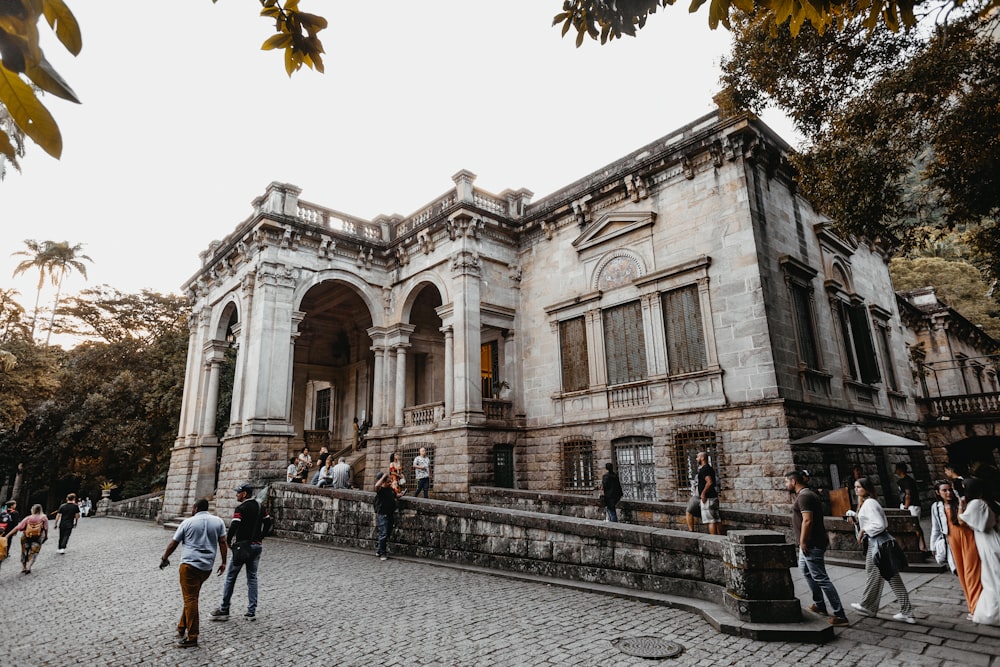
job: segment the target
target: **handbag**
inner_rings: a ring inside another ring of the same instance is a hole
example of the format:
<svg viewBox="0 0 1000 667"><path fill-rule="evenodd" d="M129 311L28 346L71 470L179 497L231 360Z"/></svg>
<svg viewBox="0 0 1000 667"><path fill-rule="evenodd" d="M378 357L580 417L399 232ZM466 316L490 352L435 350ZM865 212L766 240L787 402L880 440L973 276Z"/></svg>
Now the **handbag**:
<svg viewBox="0 0 1000 667"><path fill-rule="evenodd" d="M406 484L406 480L404 476L401 474L398 478L398 484L402 486Z"/></svg>
<svg viewBox="0 0 1000 667"><path fill-rule="evenodd" d="M238 565L247 563L252 560L253 556L251 546L251 542L248 540L242 540L234 543L232 548L233 554L233 562Z"/></svg>

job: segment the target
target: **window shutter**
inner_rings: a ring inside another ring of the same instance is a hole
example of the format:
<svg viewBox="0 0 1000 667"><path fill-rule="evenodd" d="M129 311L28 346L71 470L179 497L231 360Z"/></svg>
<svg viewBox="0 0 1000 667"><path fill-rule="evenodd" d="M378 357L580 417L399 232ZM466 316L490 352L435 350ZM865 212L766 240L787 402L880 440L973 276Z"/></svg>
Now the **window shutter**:
<svg viewBox="0 0 1000 667"><path fill-rule="evenodd" d="M833 301L833 313L840 336L841 340L841 353L848 377L854 380L858 379L857 367L854 355L851 349L851 344L852 338L849 326L847 314L845 312L848 305L838 299Z"/></svg>
<svg viewBox="0 0 1000 667"><path fill-rule="evenodd" d="M585 322L584 317L578 317L560 322L559 327L561 363L562 367L562 391L567 392L583 390L589 388L589 369Z"/></svg>
<svg viewBox="0 0 1000 667"><path fill-rule="evenodd" d="M856 353L862 382L868 384L878 383L881 379L876 357L868 319L868 310L862 302L849 307L849 312Z"/></svg>
<svg viewBox="0 0 1000 667"><path fill-rule="evenodd" d="M697 285L692 285L665 293L662 297L669 366L671 374L682 373L703 370L707 363L701 313Z"/></svg>
<svg viewBox="0 0 1000 667"><path fill-rule="evenodd" d="M814 333L810 300L808 290L805 286L793 283L791 287L795 325L801 360L809 369L819 369L819 362Z"/></svg>
<svg viewBox="0 0 1000 667"><path fill-rule="evenodd" d="M606 359L609 385L623 384L644 379L646 375L645 345L642 318L641 306L638 300L603 310Z"/></svg>

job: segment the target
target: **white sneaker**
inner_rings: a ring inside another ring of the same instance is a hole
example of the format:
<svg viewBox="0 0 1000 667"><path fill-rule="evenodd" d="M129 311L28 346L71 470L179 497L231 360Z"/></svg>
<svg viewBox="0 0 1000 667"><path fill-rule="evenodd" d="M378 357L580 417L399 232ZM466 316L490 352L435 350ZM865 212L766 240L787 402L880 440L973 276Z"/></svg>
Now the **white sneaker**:
<svg viewBox="0 0 1000 667"><path fill-rule="evenodd" d="M65 554L65 549L59 549L56 551L60 554Z"/></svg>
<svg viewBox="0 0 1000 667"><path fill-rule="evenodd" d="M865 616L871 617L875 616L875 612L871 611L864 607L859 603L851 603L851 607L860 613Z"/></svg>
<svg viewBox="0 0 1000 667"><path fill-rule="evenodd" d="M912 615L907 615L900 612L893 615L894 620L905 622L909 624L915 624L917 619Z"/></svg>

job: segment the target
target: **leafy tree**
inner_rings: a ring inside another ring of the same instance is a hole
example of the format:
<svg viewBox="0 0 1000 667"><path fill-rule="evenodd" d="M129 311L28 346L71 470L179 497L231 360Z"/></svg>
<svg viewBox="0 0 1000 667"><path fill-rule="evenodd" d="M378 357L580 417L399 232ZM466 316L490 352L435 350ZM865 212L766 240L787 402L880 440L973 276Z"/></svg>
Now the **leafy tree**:
<svg viewBox="0 0 1000 667"><path fill-rule="evenodd" d="M767 13L755 13L733 22L734 46L723 62L723 82L733 106L757 112L772 102L787 113L805 138L804 150L792 155L804 194L846 234L876 240L905 254L926 240L926 229L961 230L982 262L988 281L1000 277L1000 227L996 224L1000 205L1000 47L992 35L1000 23L1000 13L984 19L972 10L983 6L966 3L935 24L933 15L924 13L921 28L897 33L883 26L869 30L859 17L823 34L806 25L795 38L788 23L778 25Z"/></svg>
<svg viewBox="0 0 1000 667"><path fill-rule="evenodd" d="M890 262L890 270L894 285L899 291L908 291L933 286L938 297L973 323L982 326L985 333L1000 341L1000 304L988 296L989 289L977 268L968 262L932 257L921 257L916 259L896 258Z"/></svg>
<svg viewBox="0 0 1000 667"><path fill-rule="evenodd" d="M986 16L1000 5L1000 0L953 0L949 1L895 0L712 0L708 4L708 23L714 30L721 24L729 29L741 14L756 12L778 25L787 23L791 34L796 35L805 24L820 34L831 28L841 28L847 23L858 22L868 29L883 26L893 31L916 26L924 14L933 12L945 16L954 8L965 6ZM564 0L562 11L553 18L553 25L562 24L563 36L572 29L577 32L576 43L579 47L587 36L603 43L626 35L633 36L646 24L647 19L659 9L674 5L677 0ZM706 0L691 0L688 11L694 13L706 4Z"/></svg>
<svg viewBox="0 0 1000 667"><path fill-rule="evenodd" d="M0 114L0 177L4 159L19 170L17 158L23 154L23 133L53 157L59 158L62 150L62 138L56 121L36 96L37 89L79 104L77 95L48 62L39 44L38 24L43 16L62 45L76 57L82 48L82 36L76 19L64 0L0 0L0 107L5 107L11 122L6 124ZM262 50L280 49L284 51L284 65L289 76L304 66L323 72L323 46L316 34L327 27L327 21L321 17L298 10L299 0L260 0L262 16L274 20L276 34L264 42Z"/></svg>
<svg viewBox="0 0 1000 667"><path fill-rule="evenodd" d="M182 297L145 292L133 296L104 287L83 292L59 309L60 325L87 335L91 339L66 352L57 347L35 346L29 337L22 342L37 354L49 354L57 362L47 369L50 390L23 406L23 419L15 430L0 430L0 471L9 476L21 462L26 486L33 495L53 502L71 490L96 495L99 480L114 478L127 493L148 492L159 478L161 484L169 464L170 448L176 436L182 396L188 338L186 301ZM25 351L17 348L18 370ZM7 387L0 385L0 395L7 397ZM71 323L78 315L89 322ZM24 379L24 386L39 380Z"/></svg>

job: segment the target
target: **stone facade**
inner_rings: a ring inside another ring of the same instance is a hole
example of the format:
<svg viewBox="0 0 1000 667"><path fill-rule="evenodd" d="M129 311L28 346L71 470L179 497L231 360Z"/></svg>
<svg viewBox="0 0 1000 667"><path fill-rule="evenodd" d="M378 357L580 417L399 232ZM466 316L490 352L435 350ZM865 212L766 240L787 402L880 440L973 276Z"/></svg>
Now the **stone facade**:
<svg viewBox="0 0 1000 667"><path fill-rule="evenodd" d="M755 117L710 114L535 202L524 188L493 195L474 186L475 175L464 170L453 176L454 187L411 216L380 216L370 221L304 201L297 187L273 182L255 203L252 215L202 254L202 266L185 286L194 303L181 425L173 455L163 514L184 515L196 497L243 482L283 480L288 457L306 444L352 453L358 484L367 483L396 450L408 467L415 449L425 445L433 457L433 495L464 500L476 484L591 494L607 461L616 460L630 497L649 500L685 501L694 452L706 448L719 471L725 505L786 510L782 473L808 463L820 485L836 485L856 461L876 474L896 460L923 462L922 448L876 454L861 450L792 448L790 440L852 420L916 439L922 438L903 330L884 255L875 246L839 238L796 190L785 143ZM216 433L217 396L228 369L234 386L228 428ZM353 418L371 422L366 449L353 453ZM225 492L216 501L224 512L234 500Z"/></svg>

